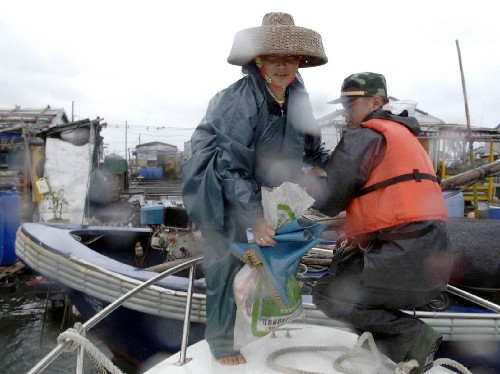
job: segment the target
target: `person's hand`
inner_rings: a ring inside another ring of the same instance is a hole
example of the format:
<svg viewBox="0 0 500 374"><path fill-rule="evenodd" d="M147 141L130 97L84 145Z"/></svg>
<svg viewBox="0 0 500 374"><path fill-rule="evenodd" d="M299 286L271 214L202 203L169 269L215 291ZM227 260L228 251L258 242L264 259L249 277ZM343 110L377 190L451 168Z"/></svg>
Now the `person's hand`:
<svg viewBox="0 0 500 374"><path fill-rule="evenodd" d="M252 230L254 238L255 243L261 246L274 246L277 242L272 238L275 234L275 230L271 227L267 223L266 219L262 217L257 219L253 225Z"/></svg>
<svg viewBox="0 0 500 374"><path fill-rule="evenodd" d="M303 179L301 186L304 190L306 192L316 200L320 200L323 198L324 192L326 189L326 181L327 175L325 170L319 167L312 167L308 172Z"/></svg>
<svg viewBox="0 0 500 374"><path fill-rule="evenodd" d="M326 171L322 168L317 166L314 166L307 172L307 176L310 177L326 177L327 175Z"/></svg>

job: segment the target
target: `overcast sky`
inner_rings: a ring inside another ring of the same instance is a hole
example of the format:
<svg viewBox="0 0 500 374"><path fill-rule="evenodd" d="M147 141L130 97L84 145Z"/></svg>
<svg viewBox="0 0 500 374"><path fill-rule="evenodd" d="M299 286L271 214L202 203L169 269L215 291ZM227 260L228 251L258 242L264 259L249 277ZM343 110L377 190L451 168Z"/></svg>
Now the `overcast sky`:
<svg viewBox="0 0 500 374"><path fill-rule="evenodd" d="M70 1L17 1L0 2L0 108L7 109L19 105L23 108L63 108L70 118L78 119L102 117L108 126L103 133L108 153L125 154L125 149L148 141L160 141L177 145L181 150L204 114L208 102L213 95L241 77L240 68L226 62L236 32L241 29L259 26L265 13L273 10L292 13L296 25L313 29L321 34L329 62L324 66L300 70L310 94L316 116L320 117L339 108L326 102L339 96L341 82L349 73L372 71L386 75L390 96L418 101L418 108L450 123L467 124L456 42L460 45L472 126L491 127L500 123L500 24L496 1L431 0L409 1L301 1L290 0L212 1L208 0L158 1ZM125 144L125 123L128 127Z"/></svg>

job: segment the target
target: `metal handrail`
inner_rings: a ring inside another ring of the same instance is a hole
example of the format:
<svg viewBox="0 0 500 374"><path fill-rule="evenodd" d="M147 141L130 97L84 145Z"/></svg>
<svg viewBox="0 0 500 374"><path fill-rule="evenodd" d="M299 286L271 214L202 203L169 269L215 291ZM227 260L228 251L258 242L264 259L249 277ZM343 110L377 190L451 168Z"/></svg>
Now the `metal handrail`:
<svg viewBox="0 0 500 374"><path fill-rule="evenodd" d="M191 304L194 280L195 266L203 261L203 256L198 256L183 263L169 269L141 284L123 295L103 309L98 313L88 320L82 325L83 332L87 332L98 323L123 304L127 300L144 289L166 277L188 268L190 269L187 295L186 309L184 321L183 334L180 360L178 364L184 364L186 361L186 353L188 341L188 336L191 312ZM72 342L67 338L65 341L60 343L31 369L27 374L34 374L43 372ZM83 358L83 351L80 346L77 359L77 370L83 370L82 360Z"/></svg>
<svg viewBox="0 0 500 374"><path fill-rule="evenodd" d="M500 305L496 304L485 299L458 288L447 284L446 290L450 293L461 297L465 299L473 302L477 304L482 307L486 308L497 313L500 313Z"/></svg>

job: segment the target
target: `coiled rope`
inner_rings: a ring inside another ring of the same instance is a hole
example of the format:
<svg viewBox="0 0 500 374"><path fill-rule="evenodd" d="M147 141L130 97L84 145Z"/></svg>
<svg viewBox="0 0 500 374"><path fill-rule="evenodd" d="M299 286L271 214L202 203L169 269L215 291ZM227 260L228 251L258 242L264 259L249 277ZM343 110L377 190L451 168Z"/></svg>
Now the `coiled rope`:
<svg viewBox="0 0 500 374"><path fill-rule="evenodd" d="M438 358L440 359L436 359L433 363L433 367L436 366L449 366L459 370L460 373L467 374L472 374L466 367L459 363L453 360L446 358Z"/></svg>
<svg viewBox="0 0 500 374"><path fill-rule="evenodd" d="M93 343L85 337L85 332L81 323L76 322L74 328L70 328L60 334L57 340L59 344L63 343L69 340L70 342L68 346L65 350L70 352L82 347L92 360L96 368L100 373L104 374L108 373L113 374L124 374L121 370L114 365Z"/></svg>
<svg viewBox="0 0 500 374"><path fill-rule="evenodd" d="M281 365L276 363L277 357L285 354L299 352L316 352L335 351L346 352L337 357L333 362L333 367L336 371L347 374L366 374L366 368L362 371L344 366L342 362L358 357L367 357L366 350L361 347L367 343L376 365L371 372L374 373L379 373L383 366L382 357L370 332L364 332L358 339L352 349L341 346L300 346L283 348L271 353L267 358L266 363L272 369L281 372L291 374L324 374L319 372L314 372ZM463 374L472 374L466 367L453 360L444 358L433 361L433 367L442 366L449 366L453 367ZM411 370L418 366L418 362L415 359L397 364L392 363L395 374L409 374Z"/></svg>

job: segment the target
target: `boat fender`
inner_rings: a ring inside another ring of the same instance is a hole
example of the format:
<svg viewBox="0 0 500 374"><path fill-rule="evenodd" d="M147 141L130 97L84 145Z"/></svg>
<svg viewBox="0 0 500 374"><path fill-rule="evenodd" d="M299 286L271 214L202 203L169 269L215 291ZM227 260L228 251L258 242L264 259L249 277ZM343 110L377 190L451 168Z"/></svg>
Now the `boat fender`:
<svg viewBox="0 0 500 374"><path fill-rule="evenodd" d="M143 247L142 247L140 242L136 242L135 249L135 256L138 257L142 257L144 256L144 252Z"/></svg>
<svg viewBox="0 0 500 374"><path fill-rule="evenodd" d="M155 232L151 238L151 247L154 249L164 251L167 247L168 234L163 232Z"/></svg>

